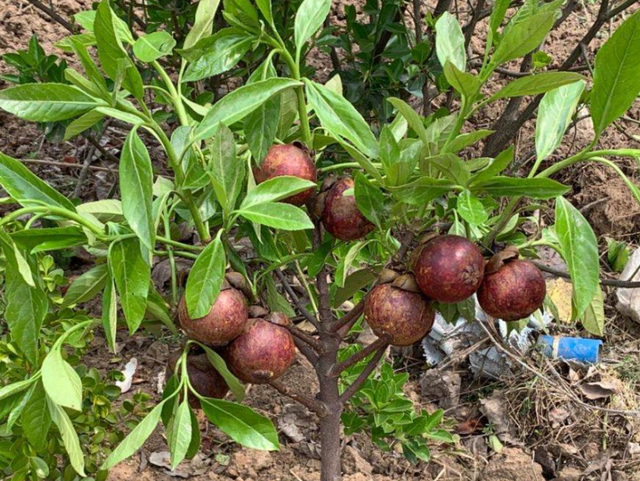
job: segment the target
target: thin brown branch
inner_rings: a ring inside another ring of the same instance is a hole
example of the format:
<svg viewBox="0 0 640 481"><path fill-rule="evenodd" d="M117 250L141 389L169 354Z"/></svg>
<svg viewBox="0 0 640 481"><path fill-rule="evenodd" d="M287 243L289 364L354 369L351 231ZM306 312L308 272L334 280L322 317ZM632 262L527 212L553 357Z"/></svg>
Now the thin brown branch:
<svg viewBox="0 0 640 481"><path fill-rule="evenodd" d="M58 14L51 8L43 4L37 0L26 0L31 4L45 13L53 20L57 22L71 33L76 35L77 30L73 24L62 17Z"/></svg>
<svg viewBox="0 0 640 481"><path fill-rule="evenodd" d="M308 345L299 339L294 337L294 342L299 350L302 354L312 365L314 368L318 365L319 358L315 351Z"/></svg>
<svg viewBox="0 0 640 481"><path fill-rule="evenodd" d="M344 316L336 321L336 323L332 327L332 331L337 332L341 338L345 338L344 337L357 321L364 310L364 300L362 300L348 313Z"/></svg>
<svg viewBox="0 0 640 481"><path fill-rule="evenodd" d="M480 19L482 12L482 10L487 0L478 0L476 5L471 19L465 28L465 49L468 49L477 24Z"/></svg>
<svg viewBox="0 0 640 481"><path fill-rule="evenodd" d="M600 279L600 284L604 286L622 288L640 288L640 281L628 281L613 279ZM561 278L572 279L569 273L565 271L558 269L553 268L546 265L542 262L537 260L531 260L540 270Z"/></svg>
<svg viewBox="0 0 640 481"><path fill-rule="evenodd" d="M377 351L365 368L352 384L340 395L339 400L343 404L347 401L358 391L373 371L384 354L388 346L388 344L383 345L385 346L379 347Z"/></svg>
<svg viewBox="0 0 640 481"><path fill-rule="evenodd" d="M299 393L293 392L281 382L277 380L272 380L268 384L283 395L301 404L306 407L311 411L317 414L321 418L327 416L327 410L326 405L322 402Z"/></svg>
<svg viewBox="0 0 640 481"><path fill-rule="evenodd" d="M56 161L52 161L43 159L18 159L23 163L28 163L42 165L54 166L62 168L77 169L81 169L84 167L82 164L74 163L69 163ZM93 166L89 166L89 169L97 171L107 172L111 173L115 173L113 169L103 167Z"/></svg>
<svg viewBox="0 0 640 481"><path fill-rule="evenodd" d="M317 318L310 312L306 308L303 302L297 295L288 282L286 278L283 273L276 269L274 272L282 284L283 287L287 293L291 298L299 312L317 329L319 328L319 324Z"/></svg>
<svg viewBox="0 0 640 481"><path fill-rule="evenodd" d="M329 327L335 318L331 308L330 296L327 277L328 277L327 267L324 265L316 277L316 287L318 292L319 308L319 316L322 323L325 327L325 329ZM322 225L317 221L312 240L313 248L316 249L320 248L322 237Z"/></svg>
<svg viewBox="0 0 640 481"><path fill-rule="evenodd" d="M316 352L321 353L324 351L324 347L320 341L312 336L311 336L300 329L292 325L284 326L293 336L299 339L304 342L315 350Z"/></svg>
<svg viewBox="0 0 640 481"><path fill-rule="evenodd" d="M364 359L372 353L379 349L388 345L388 339L379 338L344 361L336 364L330 369L329 375L336 377L340 375L340 373Z"/></svg>

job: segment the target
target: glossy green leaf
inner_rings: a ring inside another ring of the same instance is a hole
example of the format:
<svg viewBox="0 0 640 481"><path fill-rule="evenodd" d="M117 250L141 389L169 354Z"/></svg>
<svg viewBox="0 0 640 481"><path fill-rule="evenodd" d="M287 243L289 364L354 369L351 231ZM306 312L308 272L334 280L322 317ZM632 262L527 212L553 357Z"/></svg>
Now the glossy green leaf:
<svg viewBox="0 0 640 481"><path fill-rule="evenodd" d="M261 106L245 118L244 125L245 138L252 154L258 165L262 162L271 146L276 138L280 122L281 110L281 95L275 95L269 99ZM251 76L248 83L268 79L277 75L269 58Z"/></svg>
<svg viewBox="0 0 640 481"><path fill-rule="evenodd" d="M478 129L471 132L465 133L459 135L449 144L448 151L454 153L458 152L489 136L495 132L491 130L482 129Z"/></svg>
<svg viewBox="0 0 640 481"><path fill-rule="evenodd" d="M232 211L234 207L244 181L246 169L244 161L236 156L236 148L234 136L230 129L225 125L221 125L217 130L210 150L211 156L207 168L207 172L217 197L218 201L226 212Z"/></svg>
<svg viewBox="0 0 640 481"><path fill-rule="evenodd" d="M69 363L63 359L59 348L53 348L46 357L42 365L42 379L46 393L53 402L60 406L80 411L82 406L82 382L79 376Z"/></svg>
<svg viewBox="0 0 640 481"><path fill-rule="evenodd" d="M505 33L494 53L492 57L492 63L496 66L507 62L514 59L522 57L532 51L542 43L554 24L557 14L556 10L546 11L530 16L526 21L522 21L517 23Z"/></svg>
<svg viewBox="0 0 640 481"><path fill-rule="evenodd" d="M4 299L6 303L4 316L10 331L12 339L31 364L36 364L38 356L38 341L42 324L48 310L48 298L38 284L31 286L27 283L19 270L18 261L15 254L16 250L14 242L3 229L0 229L0 244L6 258Z"/></svg>
<svg viewBox="0 0 640 481"><path fill-rule="evenodd" d="M295 42L297 51L300 52L307 40L311 38L322 26L330 11L332 2L331 0L304 0L298 9L295 16L294 31Z"/></svg>
<svg viewBox="0 0 640 481"><path fill-rule="evenodd" d="M299 208L290 204L278 203L264 203L250 206L237 212L242 216L255 223L278 229L287 230L298 230L313 229L313 224L305 212Z"/></svg>
<svg viewBox="0 0 640 481"><path fill-rule="evenodd" d="M55 83L47 83L41 84L35 83L16 86L0 91L0 108L23 119L39 122L50 122L66 120L84 113L91 109L105 103L89 96L75 86Z"/></svg>
<svg viewBox="0 0 640 481"><path fill-rule="evenodd" d="M238 33L232 34L219 35L214 36L215 40L204 52L198 59L190 63L183 78L185 82L202 80L225 72L231 69L240 61L251 46L255 39L240 30Z"/></svg>
<svg viewBox="0 0 640 481"><path fill-rule="evenodd" d="M64 409L47 397L47 402L52 420L58 428L71 465L78 475L83 477L86 476L84 472L85 466L84 456L79 439L72 422Z"/></svg>
<svg viewBox="0 0 640 481"><path fill-rule="evenodd" d="M109 274L106 280L102 298L102 314L101 319L103 328L105 332L105 337L110 350L115 353L116 351L116 335L117 331L118 307L116 288L114 281Z"/></svg>
<svg viewBox="0 0 640 481"><path fill-rule="evenodd" d="M240 210L254 205L280 201L294 195L316 187L316 183L296 177L288 176L280 176L268 180L258 185L249 191L240 206Z"/></svg>
<svg viewBox="0 0 640 481"><path fill-rule="evenodd" d="M97 14L97 10L85 10L77 13L73 16L76 22L80 24L82 28L90 32L94 32L95 21ZM135 41L126 21L114 15L113 19L115 23L116 32L121 41L132 45Z"/></svg>
<svg viewBox="0 0 640 481"><path fill-rule="evenodd" d="M147 299L150 283L150 267L141 252L141 246L138 238L129 238L112 243L110 247L108 259L110 271L115 281L121 304L130 333L134 333L142 322L146 309Z"/></svg>
<svg viewBox="0 0 640 481"><path fill-rule="evenodd" d="M217 237L200 253L193 266L189 274L186 285L186 303L189 316L193 319L197 319L203 317L209 313L220 292L221 287L224 277L226 262L225 250L221 238L221 231L219 231Z"/></svg>
<svg viewBox="0 0 640 481"><path fill-rule="evenodd" d="M320 120L323 127L335 137L348 140L359 150L370 158L378 158L378 147L377 142L367 123L357 110L345 98L322 85L305 79L309 104Z"/></svg>
<svg viewBox="0 0 640 481"><path fill-rule="evenodd" d="M579 81L556 89L549 92L543 97L538 110L538 117L536 125L535 142L537 159L541 160L546 158L554 152L560 145L567 129L576 110L577 106L585 87L585 81Z"/></svg>
<svg viewBox="0 0 640 481"><path fill-rule="evenodd" d="M471 180L471 185L479 184L490 180L502 172L513 160L515 151L513 146L511 146L502 152L492 161L490 165L485 168L474 175Z"/></svg>
<svg viewBox="0 0 640 481"><path fill-rule="evenodd" d="M485 209L481 201L469 191L465 189L457 198L457 211L459 215L471 225L476 226L483 224L488 220L489 216L488 212Z"/></svg>
<svg viewBox="0 0 640 481"><path fill-rule="evenodd" d="M24 380L15 382L5 385L0 388L0 400L5 400L18 393L24 391L34 384L34 379L28 379Z"/></svg>
<svg viewBox="0 0 640 481"><path fill-rule="evenodd" d="M98 56L105 72L112 80L116 80L123 65L126 65L122 85L139 100L143 95L143 86L142 79L139 72L125 50L117 30L116 21L117 17L111 8L108 0L102 0L99 5L97 11L94 24L94 28L98 49Z"/></svg>
<svg viewBox="0 0 640 481"><path fill-rule="evenodd" d="M603 336L604 334L605 321L604 300L602 290L599 286L591 302L586 309L581 322L584 328L590 333L596 336Z"/></svg>
<svg viewBox="0 0 640 481"><path fill-rule="evenodd" d="M63 208L75 213L75 208L69 200L46 183L34 174L19 161L0 153L0 183L10 196L18 201L25 206L32 206L45 204ZM30 200L39 201L39 203L29 202Z"/></svg>
<svg viewBox="0 0 640 481"><path fill-rule="evenodd" d="M487 44L487 49L490 49L493 42L493 40L496 36L511 2L511 0L496 0L493 4L491 13L490 17Z"/></svg>
<svg viewBox="0 0 640 481"><path fill-rule="evenodd" d="M161 417L163 407L167 400L163 400L152 409L147 415L111 453L99 469L104 470L108 470L134 454L140 448L155 429Z"/></svg>
<svg viewBox="0 0 640 481"><path fill-rule="evenodd" d="M138 236L145 247L153 250L155 242L155 227L152 212L153 169L148 151L135 129L128 134L123 147L119 167L119 177L122 207L124 216L132 230Z"/></svg>
<svg viewBox="0 0 640 481"><path fill-rule="evenodd" d="M581 213L564 198L558 197L556 201L556 223L555 230L562 249L562 253L568 267L573 286L573 294L574 318L580 318L591 303L599 288L599 256L597 239L591 227Z"/></svg>
<svg viewBox="0 0 640 481"><path fill-rule="evenodd" d="M382 229L383 223L383 218L385 214L384 203L384 196L381 190L370 182L361 172L357 172L355 176L355 197L358 209L363 215L379 229Z"/></svg>
<svg viewBox="0 0 640 481"><path fill-rule="evenodd" d="M48 407L44 387L41 381L38 381L33 394L27 403L21 414L21 423L24 434L31 445L37 452L43 452L48 442L48 435L51 424L51 418Z"/></svg>
<svg viewBox="0 0 640 481"><path fill-rule="evenodd" d="M389 98L388 100L406 120L409 126L425 144L429 141L426 128L425 127L422 119L414 109L409 104L398 98Z"/></svg>
<svg viewBox="0 0 640 481"><path fill-rule="evenodd" d="M491 97L492 101L502 98L536 95L554 90L565 85L576 83L585 79L581 74L570 72L544 72L536 74L518 78L510 82Z"/></svg>
<svg viewBox="0 0 640 481"><path fill-rule="evenodd" d="M443 67L443 71L447 80L463 97L470 98L474 96L479 91L481 84L480 80L475 75L466 72L458 68L451 60L447 59Z"/></svg>
<svg viewBox="0 0 640 481"><path fill-rule="evenodd" d="M149 63L165 56L170 55L176 44L175 40L167 31L156 31L138 38L133 46L134 55L141 61Z"/></svg>
<svg viewBox="0 0 640 481"><path fill-rule="evenodd" d="M497 176L481 184L476 184L470 189L473 191L479 190L498 197L524 196L535 199L547 200L567 193L571 188L551 179L543 178L519 178Z"/></svg>
<svg viewBox="0 0 640 481"><path fill-rule="evenodd" d="M108 265L105 263L96 266L75 279L69 287L67 291L62 304L62 308L86 302L94 298L105 286L108 275Z"/></svg>
<svg viewBox="0 0 640 481"><path fill-rule="evenodd" d="M215 15L219 5L219 0L200 0L196 12L194 24L186 37L183 48L187 49L193 46L201 39L211 35Z"/></svg>
<svg viewBox="0 0 640 481"><path fill-rule="evenodd" d="M405 185L393 188L389 187L395 198L405 203L412 205L423 205L451 191L455 185L450 179L437 179L424 176L415 181Z"/></svg>
<svg viewBox="0 0 640 481"><path fill-rule="evenodd" d="M104 118L105 114L95 109L87 112L73 121L65 128L65 132L63 140L68 140L74 137L96 125Z"/></svg>
<svg viewBox="0 0 640 481"><path fill-rule="evenodd" d="M464 72L466 69L467 55L466 57L465 39L462 30L455 16L448 12L444 12L435 24L436 36L436 54L441 65L444 67L447 61L451 62L458 70Z"/></svg>
<svg viewBox="0 0 640 481"><path fill-rule="evenodd" d="M619 26L608 41L601 47L596 56L593 85L591 96L591 112L594 122L594 127L597 135L601 134L608 126L630 108L640 91L640 45L640 12L636 12Z"/></svg>
<svg viewBox="0 0 640 481"><path fill-rule="evenodd" d="M215 399L206 398L200 401L205 414L209 420L239 444L249 448L268 451L279 450L279 444L277 432L271 421L267 418L258 414L247 406Z"/></svg>
<svg viewBox="0 0 640 481"><path fill-rule="evenodd" d="M188 399L184 399L180 404L175 415L172 419L168 432L168 442L170 449L170 456L171 468L175 469L178 464L185 458L191 442L192 436L192 429L191 416Z"/></svg>
<svg viewBox="0 0 640 481"><path fill-rule="evenodd" d="M238 88L224 97L211 108L195 131L195 140L201 140L209 138L214 135L219 124L223 124L229 126L236 122L240 121L274 95L293 87L300 85L301 83L292 79L280 78L272 78Z"/></svg>
<svg viewBox="0 0 640 481"><path fill-rule="evenodd" d="M372 240L367 240L365 241L361 241L354 243L339 264L335 272L335 283L340 288L344 288L347 277L356 258L362 249L372 242Z"/></svg>
<svg viewBox="0 0 640 481"><path fill-rule="evenodd" d="M271 0L256 0L256 3L260 11L267 21L268 23L272 23L273 21L272 4Z"/></svg>
<svg viewBox="0 0 640 481"><path fill-rule="evenodd" d="M448 153L449 154L442 154L427 158L424 163L435 167L443 176L459 185L466 186L469 181L470 175L469 167L461 158L456 155Z"/></svg>
<svg viewBox="0 0 640 481"><path fill-rule="evenodd" d="M245 395L245 389L241 382L230 372L224 359L217 352L204 345L200 345L204 350L209 361L217 371L224 379L237 402L243 402Z"/></svg>

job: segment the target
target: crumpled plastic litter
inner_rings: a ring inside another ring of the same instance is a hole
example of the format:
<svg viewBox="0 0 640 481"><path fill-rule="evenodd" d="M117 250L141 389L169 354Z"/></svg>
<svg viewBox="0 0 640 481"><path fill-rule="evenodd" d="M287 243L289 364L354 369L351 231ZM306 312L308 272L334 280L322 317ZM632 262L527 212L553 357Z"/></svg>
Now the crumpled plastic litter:
<svg viewBox="0 0 640 481"><path fill-rule="evenodd" d="M624 315L631 318L635 321L640 323L640 289L626 288L618 288L616 291L617 300L618 300L616 307L619 312ZM621 280L628 281L640 281L640 249L636 249L630 257L620 277Z"/></svg>

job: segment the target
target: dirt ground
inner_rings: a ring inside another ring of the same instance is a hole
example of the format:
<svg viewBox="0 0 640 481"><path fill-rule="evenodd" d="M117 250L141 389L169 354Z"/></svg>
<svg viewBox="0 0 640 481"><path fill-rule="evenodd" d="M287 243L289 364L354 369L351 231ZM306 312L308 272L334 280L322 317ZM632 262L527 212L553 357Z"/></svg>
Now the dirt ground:
<svg viewBox="0 0 640 481"><path fill-rule="evenodd" d="M442 407L460 439L455 447L432 445L432 461L411 466L399 452L381 453L365 435L345 436L343 444L345 481L456 480L521 481L640 480L640 436L636 417L616 415L615 411L637 411L640 400L637 386L640 381L640 328L615 312L613 294L607 293L607 330L602 367L610 377L624 381L624 388L611 399L589 402L587 407L577 405L562 387L590 379L595 374L538 360L532 363L536 372L523 371L509 380L491 381L474 378L463 356L443 371L431 371L428 379L443 383L437 400L421 387L427 367L418 354L404 360L413 367L406 394L420 407L430 410ZM221 481L319 481L319 449L314 417L268 387L252 386L246 403L274 420L279 428L282 450L269 453L238 449L224 435L202 421L204 436L202 455L192 462L184 462L174 474L162 467L162 453L167 450L163 431L159 428L141 452L111 471L109 480L165 481L182 478ZM640 225L640 208L617 176L599 166L579 166L563 174L561 180L574 188L570 198L583 211L601 238L608 236L636 244ZM143 390L158 398L158 380L163 374L168 353L177 347L175 340L139 336L121 339L120 360L114 364L98 338L90 364L103 369L121 368L133 356L140 361L133 390ZM90 147L79 141L56 144L47 142L37 127L0 112L0 151L20 159L78 163ZM24 0L0 0L0 54L26 46L32 34L37 34L47 53L54 53L53 44L68 32ZM594 16L599 2L585 0L559 30L548 38L545 49L556 61L563 59L585 32ZM639 142L631 136L640 135L636 120L640 120L640 109L636 105L616 129L611 129L600 139L599 148L638 147ZM68 196L76 186L79 169L44 165L34 162L27 165ZM587 118L573 127L568 140L554 156L557 160L577 151L589 143L593 130ZM82 190L83 199L105 197L117 179L107 171L92 171ZM286 375L285 382L293 387L315 385L314 374L301 356ZM533 146L533 123L525 126L517 143L517 158L526 159ZM89 7L92 0L53 0L56 10L64 16ZM480 128L487 128L500 115L504 102L485 108L473 121ZM116 126L101 142L106 152L117 156L125 132ZM331 69L327 56L317 53L311 58L320 78L327 78ZM496 422L507 430L498 433L504 447L500 455L488 447L489 432L496 429ZM489 399L513 414L489 415L483 409ZM637 183L637 163L620 160L617 164ZM343 20L345 3L361 4L358 0L335 2L333 15L338 22ZM106 154L99 154L93 165L114 170L118 167ZM588 48L590 59L605 39L599 36ZM475 53L482 51L481 35L470 44ZM559 327L569 334L577 334L573 326ZM9 71L6 65L0 61L0 75ZM498 77L492 87L497 89L505 81ZM449 392L454 378L458 392Z"/></svg>

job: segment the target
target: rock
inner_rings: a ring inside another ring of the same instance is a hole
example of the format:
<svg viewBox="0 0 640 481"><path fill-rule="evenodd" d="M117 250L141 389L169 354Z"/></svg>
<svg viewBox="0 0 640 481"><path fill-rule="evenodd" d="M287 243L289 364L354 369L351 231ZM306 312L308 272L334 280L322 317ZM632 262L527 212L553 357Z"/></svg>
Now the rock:
<svg viewBox="0 0 640 481"><path fill-rule="evenodd" d="M558 473L558 477L553 480L556 481L580 481L583 472L579 469L574 467L565 467Z"/></svg>
<svg viewBox="0 0 640 481"><path fill-rule="evenodd" d="M345 474L360 473L366 474L370 476L372 474L373 468L369 462L362 457L358 450L351 446L346 446L343 455L343 470Z"/></svg>
<svg viewBox="0 0 640 481"><path fill-rule="evenodd" d="M273 464L273 461L271 453L267 451L263 451L247 449L242 449L232 455L231 461L231 465L238 476L251 477L256 477L258 472L268 468Z"/></svg>
<svg viewBox="0 0 640 481"><path fill-rule="evenodd" d="M425 372L420 380L421 394L424 402L431 403L435 403L440 407L444 409L449 409L459 404L459 397L461 382L461 376L453 371L442 371L434 369Z"/></svg>
<svg viewBox="0 0 640 481"><path fill-rule="evenodd" d="M542 472L542 467L532 461L532 457L520 449L516 448L505 448L500 455L494 456L483 471L479 479L495 481L545 481Z"/></svg>

